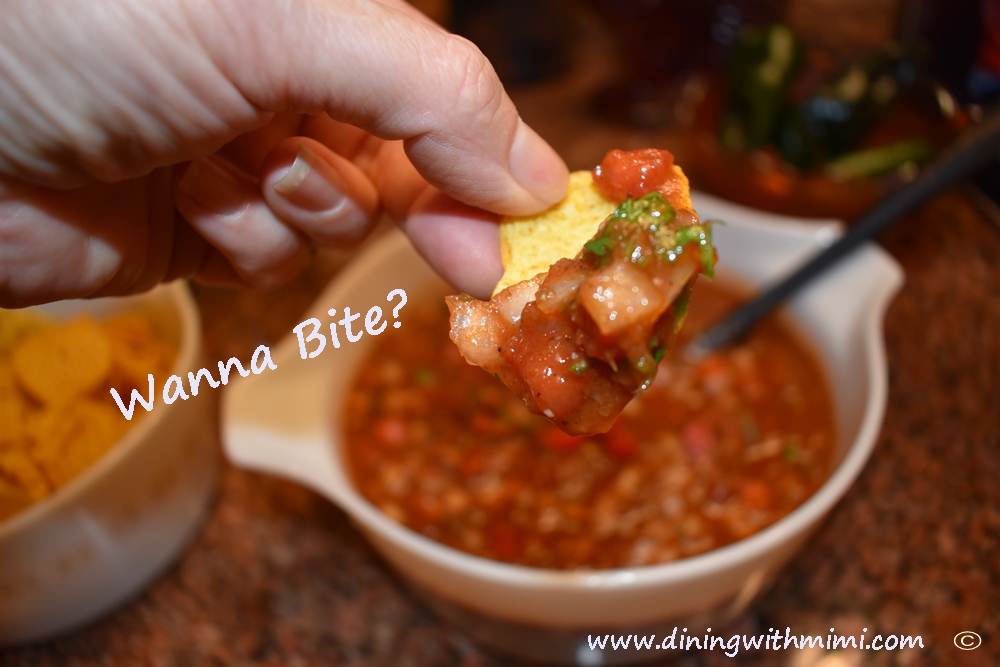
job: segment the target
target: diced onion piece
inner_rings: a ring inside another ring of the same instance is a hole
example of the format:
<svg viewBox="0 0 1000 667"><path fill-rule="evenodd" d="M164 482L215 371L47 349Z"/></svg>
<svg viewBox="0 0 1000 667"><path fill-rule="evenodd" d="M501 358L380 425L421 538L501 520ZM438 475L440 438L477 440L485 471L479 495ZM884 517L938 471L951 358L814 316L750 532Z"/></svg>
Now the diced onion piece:
<svg viewBox="0 0 1000 667"><path fill-rule="evenodd" d="M653 323L668 308L669 302L644 272L623 261L613 263L593 274L581 284L579 295L580 302L604 336L615 336L639 323Z"/></svg>
<svg viewBox="0 0 1000 667"><path fill-rule="evenodd" d="M451 314L451 323L450 336L467 362L484 368L489 371L503 364L499 349L507 323L498 311L495 303L454 296L445 298Z"/></svg>
<svg viewBox="0 0 1000 667"><path fill-rule="evenodd" d="M662 271L657 275L653 277L652 281L658 291L668 303L672 303L682 292L696 272L695 268L689 264L685 263L679 263L670 266L666 271Z"/></svg>
<svg viewBox="0 0 1000 667"><path fill-rule="evenodd" d="M521 314L526 304L536 299L536 293L546 274L541 274L532 278L513 285L500 292L493 300L496 304L501 314L510 324L520 322Z"/></svg>
<svg viewBox="0 0 1000 667"><path fill-rule="evenodd" d="M538 286L544 278L543 274L505 289L490 301L484 301L458 296L448 296L446 300L451 316L450 336L467 362L504 378L507 374L507 364L502 357L501 348L512 326L519 322L525 305L534 300Z"/></svg>
<svg viewBox="0 0 1000 667"><path fill-rule="evenodd" d="M538 308L546 314L552 314L563 311L572 301L576 297L579 286L587 277L586 268L574 260L562 259L552 266L549 271L548 278L543 288L538 291L536 303Z"/></svg>

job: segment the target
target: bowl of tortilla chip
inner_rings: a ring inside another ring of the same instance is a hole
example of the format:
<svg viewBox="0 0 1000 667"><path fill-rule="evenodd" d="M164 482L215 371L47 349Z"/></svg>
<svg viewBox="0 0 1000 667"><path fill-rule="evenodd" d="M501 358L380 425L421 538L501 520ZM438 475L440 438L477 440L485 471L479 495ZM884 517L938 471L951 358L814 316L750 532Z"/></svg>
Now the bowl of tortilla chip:
<svg viewBox="0 0 1000 667"><path fill-rule="evenodd" d="M142 589L175 559L199 526L213 492L217 466L212 395L166 404L154 393L150 411L132 396L136 393L149 403L149 375L156 376L156 392L170 375L196 368L202 339L197 308L185 284L175 283L139 296L65 301L17 311L0 311L0 509L0 644L33 641L63 633L106 613ZM121 408L110 390L118 392Z"/></svg>

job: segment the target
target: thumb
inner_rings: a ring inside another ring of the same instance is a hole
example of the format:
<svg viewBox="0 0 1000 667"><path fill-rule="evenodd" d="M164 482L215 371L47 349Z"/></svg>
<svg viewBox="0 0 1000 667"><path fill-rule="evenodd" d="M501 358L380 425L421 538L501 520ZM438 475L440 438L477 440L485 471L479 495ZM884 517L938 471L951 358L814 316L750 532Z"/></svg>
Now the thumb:
<svg viewBox="0 0 1000 667"><path fill-rule="evenodd" d="M505 214L530 214L548 207L564 197L568 176L566 166L553 149L522 121L487 59L473 44L405 11L385 4L361 0L306 0L294 3L276 3L270 0L213 3L224 13L219 22L205 21L202 39L218 68L251 103L264 110L326 111L337 120L352 123L383 139L402 139L411 162L431 184L466 204ZM231 26L220 39L217 25Z"/></svg>

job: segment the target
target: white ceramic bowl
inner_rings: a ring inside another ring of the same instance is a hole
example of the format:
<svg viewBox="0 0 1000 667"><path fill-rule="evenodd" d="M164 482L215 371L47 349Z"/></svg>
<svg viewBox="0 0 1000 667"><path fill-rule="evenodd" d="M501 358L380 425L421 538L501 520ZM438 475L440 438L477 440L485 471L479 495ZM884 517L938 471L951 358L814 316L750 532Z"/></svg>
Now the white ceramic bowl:
<svg viewBox="0 0 1000 667"><path fill-rule="evenodd" d="M138 592L175 559L196 530L212 496L218 463L215 399L209 394L165 406L158 393L153 410L92 466L53 494L0 524L0 643L26 642L50 637L78 626L106 612ZM135 297L65 301L36 308L47 315L61 320L83 312L102 317L124 309L146 313L158 333L180 348L174 372L179 375L200 367L200 330L197 308L184 283L175 283ZM160 392L166 378L156 377L156 391Z"/></svg>
<svg viewBox="0 0 1000 667"><path fill-rule="evenodd" d="M338 504L405 580L426 595L432 606L478 639L497 648L527 657L567 663L606 664L642 659L641 653L627 652L599 655L579 647L588 630L618 628L632 632L674 619L700 619L717 625L738 614L767 586L852 483L870 455L880 427L886 403L887 375L881 325L885 307L902 282L902 271L889 255L869 244L800 293L788 306L791 317L812 343L826 371L834 403L837 433L836 470L818 492L785 518L749 538L711 552L662 565L578 573L527 568L487 560L446 547L391 521L353 489L341 456L341 412L345 394L372 338L326 350L314 359L300 360L296 339L292 336L276 349L277 371L249 379L225 394L222 415L224 449L235 464L277 474L306 483ZM837 222L810 223L757 212L704 195L694 196L701 217L726 221L714 230L721 272L760 286L784 274L841 234ZM394 233L373 244L321 294L310 314L327 325L327 309L348 307L362 314L375 304L386 308L386 294L399 287L414 295L440 281L400 234Z"/></svg>

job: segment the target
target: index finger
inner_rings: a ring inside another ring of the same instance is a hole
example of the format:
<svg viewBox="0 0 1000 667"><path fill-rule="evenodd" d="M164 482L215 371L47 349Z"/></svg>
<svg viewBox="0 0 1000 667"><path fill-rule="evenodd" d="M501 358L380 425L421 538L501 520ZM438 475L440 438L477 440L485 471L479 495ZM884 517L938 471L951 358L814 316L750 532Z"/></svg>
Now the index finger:
<svg viewBox="0 0 1000 667"><path fill-rule="evenodd" d="M355 163L369 178L378 192L381 206L400 226L420 253L438 272L441 276L458 290L482 298L488 298L503 272L500 253L497 215L461 203L437 190L421 177L407 157L400 141L386 141L358 136L354 129L320 114L308 119L303 127L306 134L324 143Z"/></svg>
<svg viewBox="0 0 1000 667"><path fill-rule="evenodd" d="M248 3L219 3L235 39L219 40L217 35L204 35L213 58L245 97L261 108L271 110L295 109L306 112L325 110L336 119L361 127L382 139L402 139L408 156L428 182L466 204L505 214L531 214L558 202L565 193L568 173L563 161L518 115L487 59L470 42L380 3L345 0L341 2L280 3L258 0Z"/></svg>

